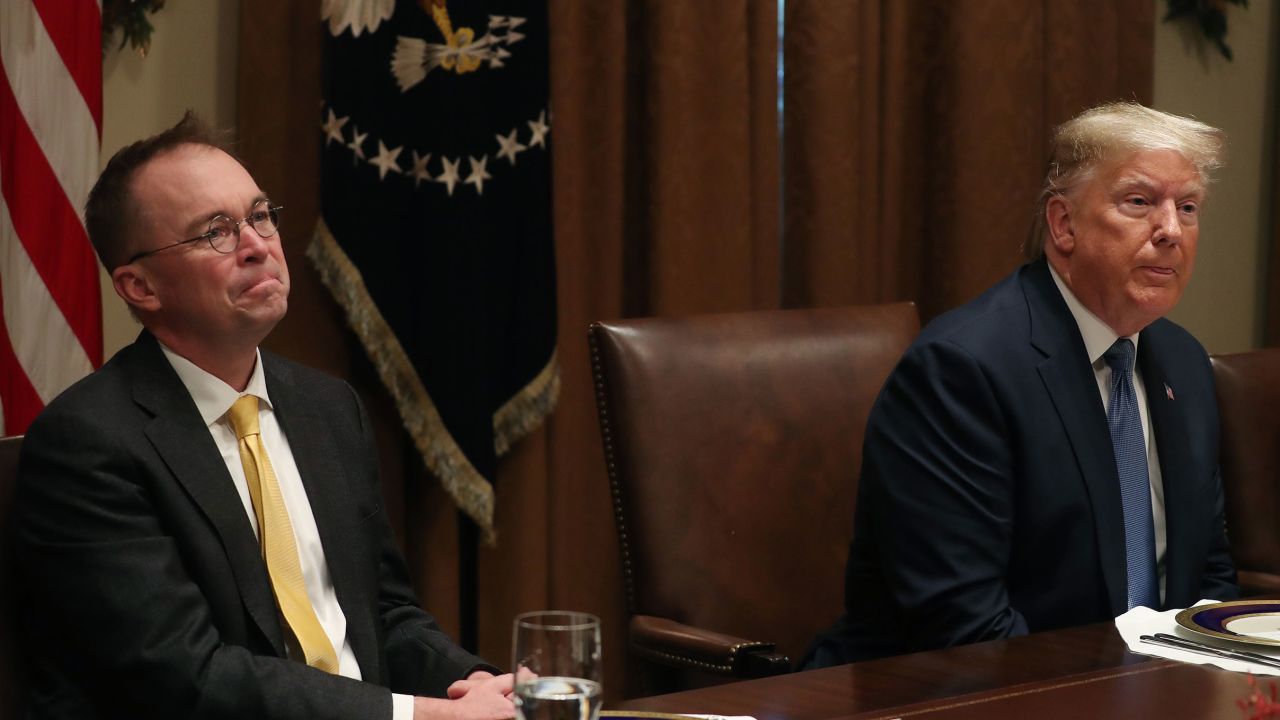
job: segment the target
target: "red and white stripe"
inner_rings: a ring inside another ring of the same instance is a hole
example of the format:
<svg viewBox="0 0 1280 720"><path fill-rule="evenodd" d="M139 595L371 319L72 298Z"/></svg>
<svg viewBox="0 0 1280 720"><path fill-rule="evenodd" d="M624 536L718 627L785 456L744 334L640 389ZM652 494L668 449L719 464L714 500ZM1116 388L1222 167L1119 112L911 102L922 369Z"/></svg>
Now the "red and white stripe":
<svg viewBox="0 0 1280 720"><path fill-rule="evenodd" d="M0 333L0 435L22 433L42 408L63 389L102 364L102 326L97 263L84 226L83 207L98 172L102 121L101 0L0 0L0 304L3 310Z"/></svg>

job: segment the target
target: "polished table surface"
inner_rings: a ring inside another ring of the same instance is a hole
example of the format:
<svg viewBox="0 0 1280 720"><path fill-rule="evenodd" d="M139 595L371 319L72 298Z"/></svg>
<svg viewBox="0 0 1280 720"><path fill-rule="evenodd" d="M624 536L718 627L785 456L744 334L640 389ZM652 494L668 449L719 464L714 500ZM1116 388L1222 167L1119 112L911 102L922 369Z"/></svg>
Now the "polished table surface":
<svg viewBox="0 0 1280 720"><path fill-rule="evenodd" d="M972 645L626 701L607 709L616 710L753 716L761 720L814 720L916 717L943 718L1227 718L1238 720L1247 717L1237 703L1251 694L1246 675L1130 654L1111 622ZM1271 679L1259 678L1266 689Z"/></svg>

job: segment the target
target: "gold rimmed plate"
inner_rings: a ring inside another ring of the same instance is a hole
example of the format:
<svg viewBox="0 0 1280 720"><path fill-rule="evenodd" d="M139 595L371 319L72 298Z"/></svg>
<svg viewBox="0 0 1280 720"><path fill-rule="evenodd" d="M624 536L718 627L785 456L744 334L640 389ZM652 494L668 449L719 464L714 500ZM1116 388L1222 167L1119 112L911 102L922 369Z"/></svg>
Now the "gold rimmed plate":
<svg viewBox="0 0 1280 720"><path fill-rule="evenodd" d="M1178 625L1194 633L1221 640L1272 647L1280 647L1280 600L1242 600L1203 605L1189 608L1178 613L1175 618Z"/></svg>

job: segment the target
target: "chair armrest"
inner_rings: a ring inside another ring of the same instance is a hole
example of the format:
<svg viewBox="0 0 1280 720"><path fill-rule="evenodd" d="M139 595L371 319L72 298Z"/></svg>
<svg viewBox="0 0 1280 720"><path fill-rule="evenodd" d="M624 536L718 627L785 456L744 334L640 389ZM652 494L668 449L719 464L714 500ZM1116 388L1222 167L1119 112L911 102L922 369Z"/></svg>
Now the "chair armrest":
<svg viewBox="0 0 1280 720"><path fill-rule="evenodd" d="M790 672L790 659L776 652L774 643L753 641L683 624L669 619L636 614L630 621L630 645L635 652L659 663L679 667L689 667L720 674L744 678L763 677Z"/></svg>
<svg viewBox="0 0 1280 720"><path fill-rule="evenodd" d="M1256 571L1238 570L1237 575L1242 597L1251 597L1267 595L1280 596L1280 575L1264 572Z"/></svg>

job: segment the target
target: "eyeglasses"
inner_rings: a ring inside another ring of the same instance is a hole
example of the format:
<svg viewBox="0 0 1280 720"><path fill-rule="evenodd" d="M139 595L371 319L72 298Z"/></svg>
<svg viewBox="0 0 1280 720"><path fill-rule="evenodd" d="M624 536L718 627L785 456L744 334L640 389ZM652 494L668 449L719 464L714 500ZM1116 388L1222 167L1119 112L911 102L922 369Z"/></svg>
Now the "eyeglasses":
<svg viewBox="0 0 1280 720"><path fill-rule="evenodd" d="M254 205L251 214L237 222L223 215L216 216L210 220L208 231L198 236L155 249L141 252L131 256L125 264L132 263L141 258L183 245L205 240L214 251L223 254L232 253L239 245L241 224L248 224L263 239L275 236L279 226L279 212L284 206L272 206L268 200L261 200Z"/></svg>

